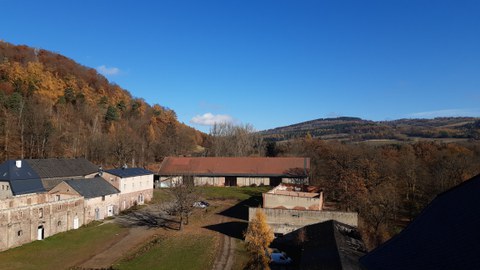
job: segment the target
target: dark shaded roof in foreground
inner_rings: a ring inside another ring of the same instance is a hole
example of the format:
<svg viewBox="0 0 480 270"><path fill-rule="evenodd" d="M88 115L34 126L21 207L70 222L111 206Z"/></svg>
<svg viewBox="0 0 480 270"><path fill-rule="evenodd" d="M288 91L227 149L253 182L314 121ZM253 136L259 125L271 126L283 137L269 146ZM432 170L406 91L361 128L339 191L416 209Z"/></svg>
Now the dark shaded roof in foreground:
<svg viewBox="0 0 480 270"><path fill-rule="evenodd" d="M95 173L99 171L99 167L84 158L68 159L61 159L51 158L49 159L29 159L25 160L37 173L42 179L47 178L64 178L80 176L84 176Z"/></svg>
<svg viewBox="0 0 480 270"><path fill-rule="evenodd" d="M101 177L94 177L96 178L75 179L67 180L63 181L70 186L81 195L87 199L109 195L121 192Z"/></svg>
<svg viewBox="0 0 480 270"><path fill-rule="evenodd" d="M122 178L138 176L154 174L150 171L142 168L118 168L120 169L116 169L106 170L105 172L118 176Z"/></svg>
<svg viewBox="0 0 480 270"><path fill-rule="evenodd" d="M419 216L415 219L399 234L365 256L360 261L367 270L389 269L480 269L479 243L480 235L480 174L437 196L423 211Z"/></svg>
<svg viewBox="0 0 480 270"><path fill-rule="evenodd" d="M358 259L366 253L366 249L357 228L332 220L324 222L310 225L304 227L307 241L304 246L301 254L300 267L302 269L361 269Z"/></svg>
<svg viewBox="0 0 480 270"><path fill-rule="evenodd" d="M21 167L17 169L15 160L8 160L1 164L0 165L0 180L4 180L9 182L13 195L19 195L31 193L44 192L45 190L43 186L39 176L28 163L22 161Z"/></svg>
<svg viewBox="0 0 480 270"><path fill-rule="evenodd" d="M286 176L301 176L306 177L305 172L310 169L310 159L302 157L282 157L278 158L268 157L166 157L162 163L159 172L160 175L182 175L209 176Z"/></svg>

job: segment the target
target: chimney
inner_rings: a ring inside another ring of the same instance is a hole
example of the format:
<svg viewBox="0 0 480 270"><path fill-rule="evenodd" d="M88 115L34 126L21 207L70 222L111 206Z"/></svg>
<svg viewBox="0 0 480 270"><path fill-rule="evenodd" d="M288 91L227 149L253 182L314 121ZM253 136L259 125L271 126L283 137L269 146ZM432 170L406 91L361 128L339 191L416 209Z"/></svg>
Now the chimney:
<svg viewBox="0 0 480 270"><path fill-rule="evenodd" d="M16 166L17 168L21 168L22 166L22 160L16 160Z"/></svg>

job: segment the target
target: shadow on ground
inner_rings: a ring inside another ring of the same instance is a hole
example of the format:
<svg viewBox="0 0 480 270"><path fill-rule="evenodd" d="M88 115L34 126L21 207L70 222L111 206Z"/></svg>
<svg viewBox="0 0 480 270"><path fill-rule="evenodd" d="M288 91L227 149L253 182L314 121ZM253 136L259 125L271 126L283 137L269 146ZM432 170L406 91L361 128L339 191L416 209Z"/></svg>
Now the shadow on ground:
<svg viewBox="0 0 480 270"><path fill-rule="evenodd" d="M131 228L129 227L145 226L149 228L160 228L173 229L177 230L179 227L179 222L161 213L150 212L144 211L133 211L117 217L116 222L121 226Z"/></svg>
<svg viewBox="0 0 480 270"><path fill-rule="evenodd" d="M248 222L238 221L230 221L232 222L228 222L217 224L211 225L203 227L204 228L221 233L227 236L235 238L242 240L244 239L243 234L247 229L248 225Z"/></svg>
<svg viewBox="0 0 480 270"><path fill-rule="evenodd" d="M243 201L242 201L231 207L219 213L219 215L223 215L224 216L243 220L248 221L248 208L251 207L259 207L262 203L262 197L260 196L255 196Z"/></svg>

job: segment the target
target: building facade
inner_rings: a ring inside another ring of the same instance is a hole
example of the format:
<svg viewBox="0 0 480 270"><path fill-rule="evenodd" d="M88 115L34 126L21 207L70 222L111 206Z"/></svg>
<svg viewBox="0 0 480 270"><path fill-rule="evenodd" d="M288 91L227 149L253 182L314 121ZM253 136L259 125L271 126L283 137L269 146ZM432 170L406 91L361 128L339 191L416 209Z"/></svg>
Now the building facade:
<svg viewBox="0 0 480 270"><path fill-rule="evenodd" d="M0 165L0 251L37 240L41 240L57 233L77 228L94 220L100 220L118 213L136 204L142 204L146 201L151 200L153 195L153 173L139 168L129 169L123 169L119 174L115 169L100 178L98 167L84 159L49 159L45 160L8 160Z"/></svg>
<svg viewBox="0 0 480 270"><path fill-rule="evenodd" d="M191 183L195 185L228 186L235 186L268 185L275 186L283 182L288 183L300 183L307 184L310 167L310 159L302 157L283 157L279 158L247 157L166 157L162 163L158 173L160 179L155 183L156 187L169 187L177 183Z"/></svg>
<svg viewBox="0 0 480 270"><path fill-rule="evenodd" d="M153 198L153 172L142 168L121 168L119 169L114 169L103 172L102 177L108 181L112 185L119 190L119 202L118 207L121 212L135 205L141 205Z"/></svg>
<svg viewBox="0 0 480 270"><path fill-rule="evenodd" d="M41 194L31 194L21 195L1 200L0 203L0 251L14 247L37 240L41 240L57 233L73 229L76 229L85 224L83 216L84 201L83 197L67 196L61 198L45 193Z"/></svg>

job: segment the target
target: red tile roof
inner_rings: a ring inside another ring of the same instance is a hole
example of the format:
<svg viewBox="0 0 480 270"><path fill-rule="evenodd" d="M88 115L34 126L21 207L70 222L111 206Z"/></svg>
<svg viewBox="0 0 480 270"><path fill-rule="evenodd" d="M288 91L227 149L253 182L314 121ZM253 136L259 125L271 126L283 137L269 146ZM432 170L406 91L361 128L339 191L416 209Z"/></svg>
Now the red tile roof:
<svg viewBox="0 0 480 270"><path fill-rule="evenodd" d="M282 157L278 158L268 157L206 157L167 157L163 161L159 171L159 175L182 175L184 174L200 176L268 176L273 177L288 176L292 176L292 172L308 172L310 168L310 159L302 157Z"/></svg>

